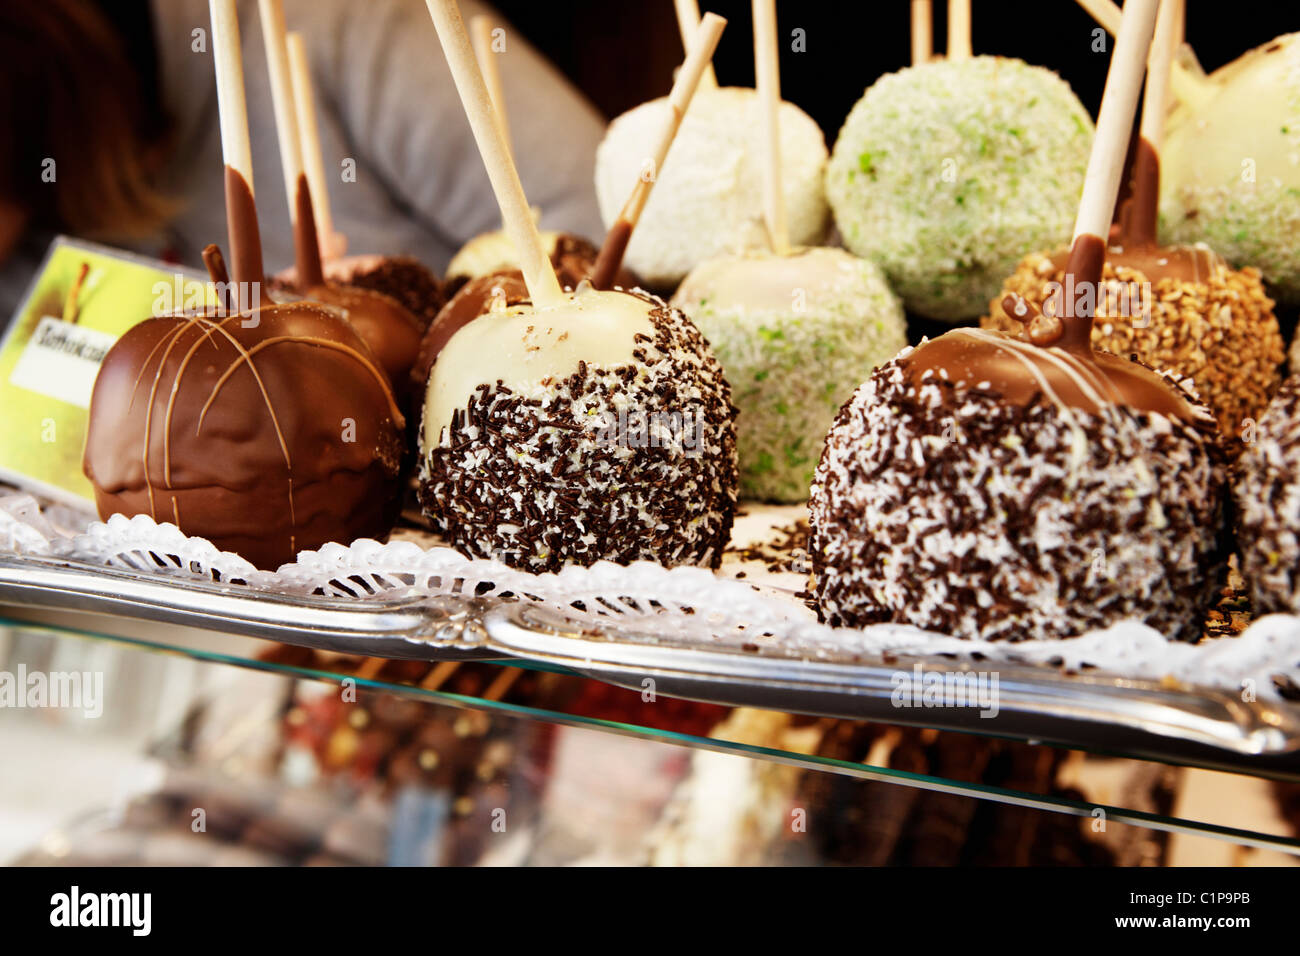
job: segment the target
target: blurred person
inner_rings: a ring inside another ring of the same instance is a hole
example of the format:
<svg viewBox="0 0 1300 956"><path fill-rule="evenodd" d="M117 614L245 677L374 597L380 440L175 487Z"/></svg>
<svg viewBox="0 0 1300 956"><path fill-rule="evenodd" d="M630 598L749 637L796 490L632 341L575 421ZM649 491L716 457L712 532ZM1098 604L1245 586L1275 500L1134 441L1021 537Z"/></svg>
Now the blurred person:
<svg viewBox="0 0 1300 956"><path fill-rule="evenodd" d="M0 6L0 197L0 327L9 321L52 236L62 232L201 267L200 250L209 242L226 243L223 165L207 0L10 0ZM284 0L286 24L304 35L313 76L319 128L336 230L346 237L349 253L411 254L440 274L460 244L500 224L487 176L423 0ZM516 161L530 201L542 210L542 224L599 240L603 232L592 187L594 154L605 124L594 108L508 24L493 15L506 32L500 63ZM238 2L256 196L268 272L293 264L292 238L260 21L255 0ZM490 10L473 0L463 0L465 18Z"/></svg>

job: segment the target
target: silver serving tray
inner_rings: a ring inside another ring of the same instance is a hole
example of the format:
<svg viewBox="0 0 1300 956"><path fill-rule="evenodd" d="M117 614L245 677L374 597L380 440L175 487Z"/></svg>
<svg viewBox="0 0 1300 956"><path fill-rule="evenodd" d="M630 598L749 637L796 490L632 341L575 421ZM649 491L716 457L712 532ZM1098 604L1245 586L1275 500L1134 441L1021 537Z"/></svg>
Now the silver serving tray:
<svg viewBox="0 0 1300 956"><path fill-rule="evenodd" d="M1300 707L1242 700L1239 695L1208 688L1177 688L1097 673L1070 674L1054 669L998 663L999 713L984 719L974 707L897 708L893 705L894 675L920 661L927 672L947 673L970 669L970 665L944 657L801 659L781 651L673 643L656 634L600 629L531 604L462 596L427 596L374 600L290 596L244 586L198 581L56 559L0 553L0 603L146 620L249 636L344 654L418 660L507 660L544 663L638 690L649 677L657 693L730 705L756 706L810 714L922 726L1053 743L1057 745L1300 781Z"/></svg>

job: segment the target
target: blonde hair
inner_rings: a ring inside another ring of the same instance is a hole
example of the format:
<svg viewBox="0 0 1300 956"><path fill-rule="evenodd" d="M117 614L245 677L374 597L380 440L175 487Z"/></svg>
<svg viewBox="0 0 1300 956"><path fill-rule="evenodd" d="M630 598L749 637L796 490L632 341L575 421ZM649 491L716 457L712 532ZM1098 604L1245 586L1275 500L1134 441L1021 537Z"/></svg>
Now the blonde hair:
<svg viewBox="0 0 1300 956"><path fill-rule="evenodd" d="M139 73L127 54L120 38L95 6L86 0L41 0L0 4L0 127L9 133L0 149L0 195L29 212L36 221L77 234L104 239L137 238L154 234L177 213L180 204L157 190L152 173L162 156L163 138L146 130L146 104L141 94Z"/></svg>

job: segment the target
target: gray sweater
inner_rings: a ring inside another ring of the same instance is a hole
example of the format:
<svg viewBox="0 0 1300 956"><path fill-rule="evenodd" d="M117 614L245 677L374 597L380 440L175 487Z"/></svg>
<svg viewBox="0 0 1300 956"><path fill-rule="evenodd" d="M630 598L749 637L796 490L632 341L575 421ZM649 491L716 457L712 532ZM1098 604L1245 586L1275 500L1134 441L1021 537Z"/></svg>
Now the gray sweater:
<svg viewBox="0 0 1300 956"><path fill-rule="evenodd" d="M288 28L304 34L314 77L318 121L336 230L346 235L349 253L412 254L440 273L458 247L474 235L500 225L487 177L423 0L283 0ZM210 241L226 246L221 148L207 0L153 0L163 104L174 121L175 147L162 186L187 204L167 236L135 247L151 255L171 247L187 265L201 266L200 251ZM500 67L515 157L529 202L541 208L543 226L572 231L599 242L601 227L593 187L594 152L605 126L597 111L509 25L497 19L507 32ZM275 272L293 263L292 240L257 0L240 0L239 9L255 187L267 270ZM8 322L48 236L30 236L0 270L0 326ZM205 29L206 52L192 52L192 31ZM355 160L355 183L341 180L342 160ZM461 0L465 19L486 8L475 0Z"/></svg>

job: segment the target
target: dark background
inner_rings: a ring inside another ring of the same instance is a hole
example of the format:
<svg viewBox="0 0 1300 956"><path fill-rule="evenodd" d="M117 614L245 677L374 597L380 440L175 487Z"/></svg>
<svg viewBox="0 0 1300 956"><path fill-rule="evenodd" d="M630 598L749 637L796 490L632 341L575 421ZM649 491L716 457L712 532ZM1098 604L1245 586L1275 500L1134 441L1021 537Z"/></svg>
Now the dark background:
<svg viewBox="0 0 1300 956"><path fill-rule="evenodd" d="M671 0L494 0L499 10L577 84L607 116L612 117L644 101L666 93L683 54ZM910 64L910 0L776 0L780 34L785 37L780 64L783 97L804 109L819 123L831 144L851 106L877 77ZM1112 45L1108 37L1105 54L1092 52L1094 21L1072 0L972 0L973 52L1014 57L1052 68L1064 78L1095 117L1100 102ZM1186 35L1207 73L1282 33L1300 30L1300 4L1293 0L1188 0ZM721 85L753 86L752 25L749 0L701 0L701 10L716 12L730 21L714 60ZM933 2L935 50L946 48L946 1ZM807 53L791 53L788 38L795 27L806 30Z"/></svg>

